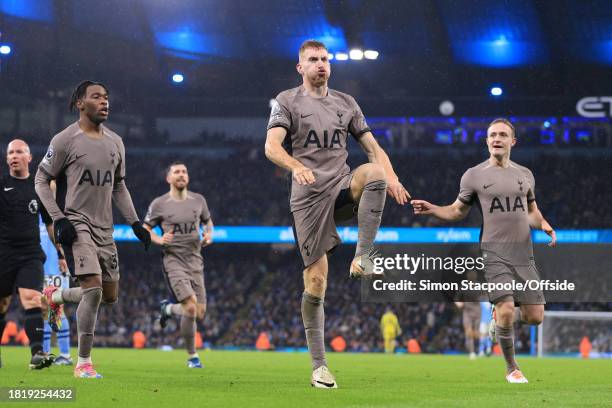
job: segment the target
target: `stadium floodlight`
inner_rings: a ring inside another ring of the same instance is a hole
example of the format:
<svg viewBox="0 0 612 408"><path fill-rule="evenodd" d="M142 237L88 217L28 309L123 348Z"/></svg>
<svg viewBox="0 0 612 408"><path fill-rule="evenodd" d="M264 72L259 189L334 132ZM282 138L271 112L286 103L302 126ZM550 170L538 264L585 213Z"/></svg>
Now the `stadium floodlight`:
<svg viewBox="0 0 612 408"><path fill-rule="evenodd" d="M172 81L175 83L181 83L184 81L184 77L183 74L179 73L176 73L172 75Z"/></svg>
<svg viewBox="0 0 612 408"><path fill-rule="evenodd" d="M454 104L450 101L449 100L445 100L444 102L443 100L439 106L439 110L441 114L445 116L449 116L453 114L455 109L455 108Z"/></svg>
<svg viewBox="0 0 612 408"><path fill-rule="evenodd" d="M503 47L508 45L509 43L505 35L500 35L494 42L493 40L493 45L497 47Z"/></svg>
<svg viewBox="0 0 612 408"><path fill-rule="evenodd" d="M490 92L491 95L497 97L502 95L503 93L503 92L502 88L498 86L493 86L495 87L491 87Z"/></svg>
<svg viewBox="0 0 612 408"><path fill-rule="evenodd" d="M12 50L10 46L6 45L1 45L0 48L0 54L5 55L6 55L10 54Z"/></svg>
<svg viewBox="0 0 612 408"><path fill-rule="evenodd" d="M340 61L345 61L349 59L349 55L345 53L339 52L335 54L335 58Z"/></svg>
<svg viewBox="0 0 612 408"><path fill-rule="evenodd" d="M328 60L330 61L334 59L334 54L332 53L328 53Z"/></svg>
<svg viewBox="0 0 612 408"><path fill-rule="evenodd" d="M362 60L364 56L364 54L362 50L360 49L353 49L349 51L349 56L351 60Z"/></svg>
<svg viewBox="0 0 612 408"><path fill-rule="evenodd" d="M379 52L374 50L367 50L363 52L365 58L371 60L375 60L378 58L379 54Z"/></svg>

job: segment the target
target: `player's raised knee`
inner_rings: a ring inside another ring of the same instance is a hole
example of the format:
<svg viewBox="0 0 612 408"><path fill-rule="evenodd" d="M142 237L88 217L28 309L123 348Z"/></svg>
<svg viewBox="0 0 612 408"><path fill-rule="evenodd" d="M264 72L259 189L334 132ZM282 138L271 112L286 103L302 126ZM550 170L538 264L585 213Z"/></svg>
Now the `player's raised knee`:
<svg viewBox="0 0 612 408"><path fill-rule="evenodd" d="M326 287L326 280L323 276L316 274L309 274L305 279L305 287L306 291L312 294L317 296L321 296L324 292Z"/></svg>
<svg viewBox="0 0 612 408"><path fill-rule="evenodd" d="M189 317L195 318L197 313L196 306L194 303L190 302L183 304L183 309L186 315Z"/></svg>
<svg viewBox="0 0 612 408"><path fill-rule="evenodd" d="M368 163L363 165L365 168L366 178L367 182L379 180L384 181L386 177L384 168L380 164L374 163Z"/></svg>

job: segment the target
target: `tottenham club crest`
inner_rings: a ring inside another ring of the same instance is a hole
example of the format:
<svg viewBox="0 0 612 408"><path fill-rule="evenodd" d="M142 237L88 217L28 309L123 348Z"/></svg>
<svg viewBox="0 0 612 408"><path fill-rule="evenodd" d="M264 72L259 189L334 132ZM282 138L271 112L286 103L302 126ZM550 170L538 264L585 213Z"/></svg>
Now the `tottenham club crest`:
<svg viewBox="0 0 612 408"><path fill-rule="evenodd" d="M79 262L79 266L80 268L84 268L85 266L84 264L86 260L86 257L84 256L79 256L78 258Z"/></svg>
<svg viewBox="0 0 612 408"><path fill-rule="evenodd" d="M342 118L344 114L343 112L339 111L337 111L337 115L339 119L339 124L342 125L343 125Z"/></svg>
<svg viewBox="0 0 612 408"><path fill-rule="evenodd" d="M37 214L38 212L38 204L37 200L34 199L29 202L28 207L29 211L33 214Z"/></svg>
<svg viewBox="0 0 612 408"><path fill-rule="evenodd" d="M518 178L517 182L519 186L519 191L521 191L522 193L523 189L523 181L519 179Z"/></svg>
<svg viewBox="0 0 612 408"><path fill-rule="evenodd" d="M118 264L117 254L113 253L111 257L111 264L110 266L112 270L117 270Z"/></svg>

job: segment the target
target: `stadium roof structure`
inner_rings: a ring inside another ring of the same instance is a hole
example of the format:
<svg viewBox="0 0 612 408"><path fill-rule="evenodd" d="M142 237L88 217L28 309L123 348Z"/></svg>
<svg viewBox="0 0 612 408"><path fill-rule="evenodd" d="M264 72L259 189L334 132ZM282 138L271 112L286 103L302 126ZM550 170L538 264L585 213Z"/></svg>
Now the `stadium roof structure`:
<svg viewBox="0 0 612 408"><path fill-rule="evenodd" d="M230 101L269 98L278 91L299 83L294 68L297 48L304 39L315 38L326 43L331 53L345 52L355 48L379 51L378 60L333 61L333 86L363 98L384 98L392 104L414 98L439 98L485 97L492 83L502 83L508 96L557 98L601 94L612 86L609 72L612 65L612 2L604 0L572 1L509 0L501 1L473 0L299 0L105 0L0 0L0 44L11 45L12 54L0 56L0 86L22 95L37 95L64 91L81 78L93 78L114 83L112 88L139 98L141 108L153 101L173 101L160 109L189 110L190 106L221 99L229 104L216 104L219 111L235 109ZM170 81L174 73L182 73L184 81L179 84Z"/></svg>

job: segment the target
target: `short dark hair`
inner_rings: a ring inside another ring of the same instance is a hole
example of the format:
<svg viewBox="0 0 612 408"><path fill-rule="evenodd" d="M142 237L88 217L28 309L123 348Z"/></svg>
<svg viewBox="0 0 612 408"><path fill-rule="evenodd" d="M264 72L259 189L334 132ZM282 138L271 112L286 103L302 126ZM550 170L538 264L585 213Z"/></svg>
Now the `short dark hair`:
<svg viewBox="0 0 612 408"><path fill-rule="evenodd" d="M179 160L173 162L167 166L165 174L167 175L170 173L171 169L173 166L182 165L186 167L187 167L185 163Z"/></svg>
<svg viewBox="0 0 612 408"><path fill-rule="evenodd" d="M328 50L324 43L321 42L317 40L312 39L308 39L302 43L299 49L299 56L301 56L304 51L308 48L313 48L317 49L322 48L328 51Z"/></svg>
<svg viewBox="0 0 612 408"><path fill-rule="evenodd" d="M98 85L104 88L108 95L109 91L107 86L100 82L91 81L89 80L85 80L78 84L74 90L71 96L69 104L69 109L71 113L76 106L77 101L85 96L87 88L90 86Z"/></svg>
<svg viewBox="0 0 612 408"><path fill-rule="evenodd" d="M506 125L511 128L512 132L512 137L516 138L516 131L514 125L507 119L502 117L494 119L488 126L487 128L487 132L488 134L488 129L495 124L500 123L502 123Z"/></svg>

